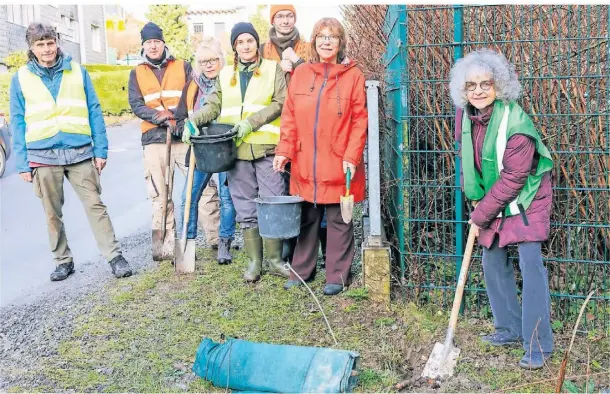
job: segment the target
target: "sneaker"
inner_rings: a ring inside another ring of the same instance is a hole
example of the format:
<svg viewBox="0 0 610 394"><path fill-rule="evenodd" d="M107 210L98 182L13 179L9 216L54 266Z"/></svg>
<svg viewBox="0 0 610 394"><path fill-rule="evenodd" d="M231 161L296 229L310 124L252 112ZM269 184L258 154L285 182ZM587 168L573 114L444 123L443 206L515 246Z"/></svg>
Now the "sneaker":
<svg viewBox="0 0 610 394"><path fill-rule="evenodd" d="M343 291L343 285L341 284L326 284L323 290L323 294L326 295L334 295L338 294Z"/></svg>
<svg viewBox="0 0 610 394"><path fill-rule="evenodd" d="M531 354L528 350L518 364L521 368L533 370L540 369L544 366L546 360L550 359L552 352L545 353L537 352L531 352Z"/></svg>
<svg viewBox="0 0 610 394"><path fill-rule="evenodd" d="M50 274L50 280L53 281L61 281L66 279L67 277L75 272L74 268L74 264L75 263L71 262L69 263L65 263L58 265L54 271Z"/></svg>
<svg viewBox="0 0 610 394"><path fill-rule="evenodd" d="M132 271L129 265L122 255L118 255L109 262L113 273L116 278L128 277L132 275Z"/></svg>
<svg viewBox="0 0 610 394"><path fill-rule="evenodd" d="M489 344L493 346L502 346L513 345L521 343L522 339L518 336L508 331L502 330L504 331L496 331L495 333L488 335L482 337L481 340L485 343Z"/></svg>

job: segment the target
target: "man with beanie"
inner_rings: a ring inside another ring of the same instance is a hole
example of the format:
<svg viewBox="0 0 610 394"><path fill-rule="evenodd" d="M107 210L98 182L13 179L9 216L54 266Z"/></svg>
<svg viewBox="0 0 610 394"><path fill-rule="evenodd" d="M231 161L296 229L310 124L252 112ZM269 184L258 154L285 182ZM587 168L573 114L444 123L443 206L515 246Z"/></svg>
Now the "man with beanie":
<svg viewBox="0 0 610 394"><path fill-rule="evenodd" d="M235 53L233 67L223 67L218 77L215 91L211 92L203 106L188 118L198 128L214 120L220 123L233 124L236 131L237 160L234 168L228 171L228 181L230 193L244 239L244 248L249 261L244 277L247 282L255 282L260 280L263 269L263 248L269 273L288 277L289 273L282 260L282 241L278 239L262 239L258 227L257 207L254 200L259 196L277 196L285 194L284 182L280 174L273 171L273 161L280 131L280 117L286 95L286 82L284 73L277 62L261 58L259 51L259 36L251 23L240 22L234 26L230 36L232 47Z"/></svg>
<svg viewBox="0 0 610 394"><path fill-rule="evenodd" d="M10 126L13 134L17 170L24 181L33 183L34 194L41 199L47 223L49 240L56 267L50 276L51 281L62 281L75 272L73 258L65 231L62 216L64 200L64 176L69 181L82 203L99 249L109 263L115 277L120 278L132 275L132 271L122 254L106 207L100 197L102 188L100 178L107 161L108 142L102 110L90 77L86 69L74 61L58 47L58 38L56 29L49 25L33 21L26 30L26 41L29 47L27 64L21 67L11 80L10 91Z"/></svg>
<svg viewBox="0 0 610 394"><path fill-rule="evenodd" d="M184 168L187 145L182 143L180 138L184 122L176 121L175 110L181 97L183 88L192 70L190 64L171 55L165 44L162 29L154 23L148 22L141 31L143 62L131 71L129 83L129 103L135 115L141 119L141 127L145 174L148 192L153 204L152 223L152 253L154 261L169 260L173 259L175 239L175 226L174 205L172 199L173 179L175 167ZM167 133L172 133L169 174L165 174ZM168 200L166 204L165 226L166 230L163 237L162 229L165 188L167 189Z"/></svg>

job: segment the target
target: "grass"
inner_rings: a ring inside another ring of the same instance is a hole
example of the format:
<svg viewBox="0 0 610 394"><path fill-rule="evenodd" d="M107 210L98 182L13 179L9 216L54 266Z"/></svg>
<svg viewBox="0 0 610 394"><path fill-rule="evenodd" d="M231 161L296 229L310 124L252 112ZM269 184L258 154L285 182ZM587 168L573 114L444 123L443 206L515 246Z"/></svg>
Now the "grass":
<svg viewBox="0 0 610 394"><path fill-rule="evenodd" d="M243 253L238 253L233 265L225 266L214 265L212 251L198 250L199 263L195 275L177 276L168 262L161 263L159 267L120 281L112 281L104 291L94 296L96 306L75 320L72 334L60 344L55 355L43 360L34 372L43 386L19 384L8 389L12 392L61 390L119 392L223 392L190 372L197 346L205 336L218 341L221 335L268 343L331 347L333 342L315 302L304 288L283 289L284 279L266 276L258 284L246 285L241 279L246 264ZM339 343L338 348L357 351L361 354L358 392L388 392L395 383L420 373L435 342L443 339L448 314L432 306L419 307L411 303L395 301L390 312L371 302L365 290L356 286L335 297L322 296L323 275L319 274L311 286L319 298ZM566 338L559 338L558 349L548 368L537 372L524 371L515 366L522 354L522 349L498 349L481 344L478 333L492 329L490 322L471 319L459 322L456 344L462 349L462 356L453 379L444 382L440 389L445 392L470 391L493 391L556 376ZM610 346L606 337L579 338L567 375L583 373L587 346L591 346L599 370L610 363ZM520 388L516 391L550 391L552 384ZM419 386L409 386L406 390L435 391L425 382L419 381Z"/></svg>

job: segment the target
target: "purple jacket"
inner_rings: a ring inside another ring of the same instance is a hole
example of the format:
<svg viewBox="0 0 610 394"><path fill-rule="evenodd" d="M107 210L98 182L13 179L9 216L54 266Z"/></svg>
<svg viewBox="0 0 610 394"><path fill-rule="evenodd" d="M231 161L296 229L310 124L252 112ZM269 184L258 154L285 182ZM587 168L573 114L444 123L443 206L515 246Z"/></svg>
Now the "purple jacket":
<svg viewBox="0 0 610 394"><path fill-rule="evenodd" d="M480 201L471 216L472 221L480 227L478 241L480 245L490 248L497 233L499 237L499 246L503 247L507 245L525 242L545 241L549 238L552 201L551 173L547 173L543 176L540 187L531 204L526 211L528 227L520 215L511 216L504 219L504 223L500 229L501 219L496 217L507 205L517 197L524 186L529 174L535 172L538 162L534 141L527 136L516 134L508 140L503 160L504 169L500 172L500 177L489 192ZM493 106L484 109L480 115L473 115L468 111L468 115L473 124L472 131L472 137L475 142L474 147L475 169L480 172L481 168L483 144ZM462 133L461 126L462 110L458 110L456 120L455 137L459 145L459 154L461 158L461 143Z"/></svg>

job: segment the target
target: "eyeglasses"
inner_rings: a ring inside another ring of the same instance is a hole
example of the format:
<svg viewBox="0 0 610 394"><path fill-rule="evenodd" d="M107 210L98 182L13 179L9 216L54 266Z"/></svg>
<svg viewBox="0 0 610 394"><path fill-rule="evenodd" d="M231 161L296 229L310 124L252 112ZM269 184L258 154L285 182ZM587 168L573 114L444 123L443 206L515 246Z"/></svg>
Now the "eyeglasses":
<svg viewBox="0 0 610 394"><path fill-rule="evenodd" d="M275 15L274 19L280 22L284 20L288 21L289 20L293 20L295 19L295 15L292 13L290 13L285 15L277 14Z"/></svg>
<svg viewBox="0 0 610 394"><path fill-rule="evenodd" d="M214 58L214 59L203 60L199 60L198 63L201 66L215 65L217 64L219 60L218 58Z"/></svg>
<svg viewBox="0 0 610 394"><path fill-rule="evenodd" d="M471 91L471 92L476 90L477 86L480 86L483 91L488 91L493 85L493 80L487 80L479 83L473 82L466 82L465 87L467 91Z"/></svg>
<svg viewBox="0 0 610 394"><path fill-rule="evenodd" d="M334 44L338 43L340 39L340 37L335 35L325 36L327 35L317 35L316 38L317 41L321 41L323 42L328 41Z"/></svg>

